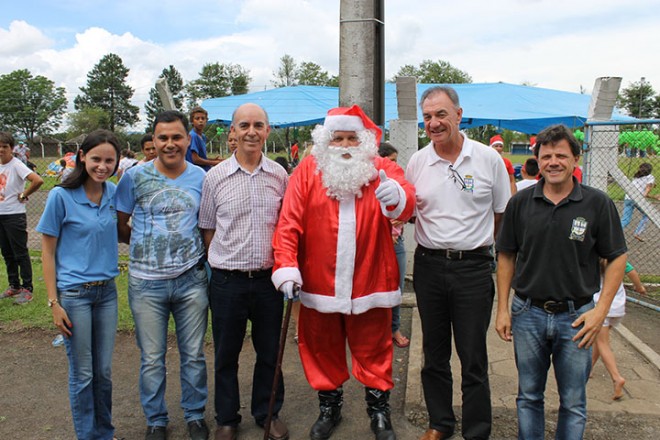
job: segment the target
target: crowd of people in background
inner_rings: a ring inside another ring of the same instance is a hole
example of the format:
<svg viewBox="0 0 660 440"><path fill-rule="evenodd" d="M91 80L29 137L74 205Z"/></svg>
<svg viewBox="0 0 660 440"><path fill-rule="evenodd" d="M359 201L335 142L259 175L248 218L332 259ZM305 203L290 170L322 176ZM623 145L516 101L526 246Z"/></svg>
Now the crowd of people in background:
<svg viewBox="0 0 660 440"><path fill-rule="evenodd" d="M69 398L75 434L80 439L118 440L112 420L112 360L118 316L117 288L118 242L129 244L128 297L140 354L139 393L146 424L145 440L165 440L170 419L165 396L168 321L173 318L180 358L181 406L191 440L236 440L242 419L237 366L249 320L256 358L249 413L271 440L302 438L302 433L291 434L280 414L285 401L285 385L276 361L285 300L295 304L295 337L306 380L317 393L319 414L308 434L312 440L328 440L342 421L343 385L350 377L345 350L349 348L353 375L363 386L369 426L377 440L396 440L389 401L392 379L393 346L407 348L411 340L401 333L400 306L405 285L406 255L402 229L414 228L413 284L422 325L424 361L421 378L430 423L420 440L443 440L453 436L457 426L450 359L455 348L461 365L462 435L464 439L488 439L493 425L486 341L496 290L492 271L497 260L497 303L495 330L504 341L513 342L518 376L518 438L544 438L544 393L548 367L553 364L560 398L557 435L561 439L582 439L587 418L585 387L594 364L601 358L612 378L615 400L622 398L624 384L609 343L609 329L623 317L625 300L622 282L625 268L640 293L645 291L632 266L626 267L627 249L623 233L638 205L626 195L622 219L607 194L581 184L578 162L582 147L567 128L558 124L542 131L533 139L533 156L525 161L518 183L510 160L502 156L503 138L495 134L487 145L471 139L459 129L463 113L457 92L449 86L427 88L419 101L429 145L414 153L405 170L396 163L398 152L359 106L333 108L312 133L313 146L300 155L298 143L292 143L287 158L270 159L262 152L271 130L267 112L257 104L244 104L235 110L227 139L230 158L207 156L207 110L195 106L188 116L174 110L156 115L151 132L140 140L141 161L129 150L121 150L114 133L100 129L89 134L75 156L75 167L59 176L60 182L50 193L36 231L41 232L44 281L54 324L63 335L69 367ZM21 305L32 300L33 280L27 245L25 202L44 180L29 168L29 149L0 131L0 242L10 285L2 294ZM206 425L205 412L209 395L204 344L210 310L213 350L215 432ZM646 198L655 184L649 163L641 164L631 184ZM640 241L648 219L644 214L633 236Z"/></svg>

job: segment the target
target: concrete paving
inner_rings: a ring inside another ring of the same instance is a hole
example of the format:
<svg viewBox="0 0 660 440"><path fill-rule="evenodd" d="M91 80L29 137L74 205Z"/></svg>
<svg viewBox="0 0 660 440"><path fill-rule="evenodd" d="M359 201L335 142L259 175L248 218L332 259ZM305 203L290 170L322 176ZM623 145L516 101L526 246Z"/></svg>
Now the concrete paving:
<svg viewBox="0 0 660 440"><path fill-rule="evenodd" d="M622 325L611 336L611 343L621 373L626 380L623 398L617 401L612 400L613 389L611 379L601 361L594 368L593 377L587 386L589 415L598 412L612 412L656 416L660 415L660 356L652 350ZM495 304L487 341L489 353L491 394L494 412L500 409L515 411L517 390L517 371L514 360L513 344L502 341L494 330L496 304ZM413 308L407 385L404 406L406 414L414 414L419 411L424 411L424 404L419 375L423 361L421 324L418 312L414 304L414 294L407 294L406 301ZM546 395L546 410L557 409L559 404L554 374L550 370ZM460 374L460 365L456 355L452 357L452 369L454 376L454 406L460 405Z"/></svg>

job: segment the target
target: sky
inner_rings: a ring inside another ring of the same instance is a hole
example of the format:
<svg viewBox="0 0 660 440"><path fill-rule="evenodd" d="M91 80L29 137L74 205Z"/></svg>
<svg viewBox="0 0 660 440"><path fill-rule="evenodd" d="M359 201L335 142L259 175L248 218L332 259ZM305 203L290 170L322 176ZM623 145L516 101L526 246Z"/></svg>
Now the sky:
<svg viewBox="0 0 660 440"><path fill-rule="evenodd" d="M239 64L248 69L252 78L250 92L271 88L281 57L289 53L297 62L312 61L336 76L339 68L339 0L197 0L193 2L166 0L26 0L3 2L0 18L0 75L19 69L27 69L34 75L43 75L64 87L71 107L80 87L86 85L87 73L108 53L118 54L130 71L127 81L134 90L133 103L143 110L149 91L164 68L173 64L186 81L195 80L204 64L217 62ZM474 0L459 2L423 0L385 0L385 77L391 79L404 64L417 65L426 59L447 61L470 75L475 83L507 82L589 94L598 76L621 76L623 88L643 77L660 93L660 31L660 5L658 0Z"/></svg>

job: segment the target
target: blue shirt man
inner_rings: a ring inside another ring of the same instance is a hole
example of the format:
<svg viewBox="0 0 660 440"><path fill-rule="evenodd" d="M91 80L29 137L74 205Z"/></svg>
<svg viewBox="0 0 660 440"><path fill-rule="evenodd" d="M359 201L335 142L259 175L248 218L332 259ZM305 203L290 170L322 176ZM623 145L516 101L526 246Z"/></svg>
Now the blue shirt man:
<svg viewBox="0 0 660 440"><path fill-rule="evenodd" d="M182 396L181 403L191 440L207 440L208 429L204 421L204 411L208 395L206 365L203 347L208 315L207 277L204 265L204 248L197 222L204 171L184 161L190 141L187 118L179 112L167 111L157 115L154 124L154 141L158 157L152 162L128 170L120 182L116 194L119 240L130 244L129 283L128 291L130 307L134 317L138 345L141 351L140 388L141 403L147 420L147 439L164 440L169 420L165 400L167 330L170 313L174 318L180 355Z"/></svg>

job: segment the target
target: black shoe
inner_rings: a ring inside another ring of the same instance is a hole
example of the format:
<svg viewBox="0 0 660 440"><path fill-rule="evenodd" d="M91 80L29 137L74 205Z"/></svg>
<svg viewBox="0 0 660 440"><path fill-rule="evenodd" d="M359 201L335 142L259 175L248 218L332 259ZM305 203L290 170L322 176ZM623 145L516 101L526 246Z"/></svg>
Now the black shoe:
<svg viewBox="0 0 660 440"><path fill-rule="evenodd" d="M196 420L193 420L187 423L188 428L188 432L191 440L207 440L209 435L209 431L204 419L200 419Z"/></svg>
<svg viewBox="0 0 660 440"><path fill-rule="evenodd" d="M371 420L371 428L375 435L375 440L396 440L396 436L392 428L390 417L389 396L389 391L382 391L371 388L366 388L366 395L365 399L367 403L367 412Z"/></svg>
<svg viewBox="0 0 660 440"><path fill-rule="evenodd" d="M145 440L166 440L166 426L148 426L145 436Z"/></svg>
<svg viewBox="0 0 660 440"><path fill-rule="evenodd" d="M341 407L343 404L343 391L340 387L339 389L330 391L322 391L318 392L320 404L320 414L310 431L310 438L313 440L328 440L336 427L340 423L342 418L341 413Z"/></svg>

